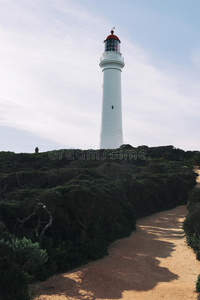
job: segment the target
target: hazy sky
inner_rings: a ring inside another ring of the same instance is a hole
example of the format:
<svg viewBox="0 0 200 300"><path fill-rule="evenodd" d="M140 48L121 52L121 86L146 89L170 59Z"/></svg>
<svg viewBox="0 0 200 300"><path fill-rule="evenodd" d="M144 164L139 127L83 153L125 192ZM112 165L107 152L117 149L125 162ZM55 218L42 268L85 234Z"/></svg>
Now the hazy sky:
<svg viewBox="0 0 200 300"><path fill-rule="evenodd" d="M0 134L1 138L0 151L33 152L37 145L41 151L65 148L99 149L103 75L98 63L104 49L103 41L110 32L111 28L115 26L115 34L121 39L121 51L125 61L125 66L122 72L122 89L124 142L134 146L145 145L151 146L170 145L186 150L200 150L199 126L200 118L200 0L194 0L6 0L0 0Z"/></svg>

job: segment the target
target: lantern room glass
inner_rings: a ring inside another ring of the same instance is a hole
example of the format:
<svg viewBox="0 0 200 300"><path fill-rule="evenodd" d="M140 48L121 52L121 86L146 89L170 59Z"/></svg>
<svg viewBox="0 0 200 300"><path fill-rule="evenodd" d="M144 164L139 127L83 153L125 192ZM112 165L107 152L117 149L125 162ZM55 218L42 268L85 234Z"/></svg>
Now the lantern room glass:
<svg viewBox="0 0 200 300"><path fill-rule="evenodd" d="M105 42L105 52L111 51L120 52L120 42L118 40L114 39L107 39Z"/></svg>

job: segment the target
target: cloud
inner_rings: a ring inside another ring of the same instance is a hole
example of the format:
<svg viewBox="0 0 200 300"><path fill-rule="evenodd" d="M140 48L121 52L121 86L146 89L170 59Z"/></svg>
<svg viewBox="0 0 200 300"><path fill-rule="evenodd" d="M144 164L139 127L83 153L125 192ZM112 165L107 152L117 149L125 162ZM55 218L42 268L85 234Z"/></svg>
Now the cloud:
<svg viewBox="0 0 200 300"><path fill-rule="evenodd" d="M98 65L100 57L103 51L103 41L111 26L110 21L96 15L77 2L64 0L34 1L27 1L1 0L0 23L0 36L1 40L0 57L0 125L26 132L38 137L38 141L45 140L53 142L47 143L46 150L51 145L57 144L67 148L99 148L99 143L101 115L102 83L102 72ZM126 35L124 39L120 36L122 40L122 51L126 64L122 74L124 142L135 145L144 144L152 145L169 144L188 149L200 148L200 144L197 140L196 128L197 124L199 107L198 95L200 91L197 82L189 79L187 70L177 70L176 66L166 67L166 62L158 66L157 62L149 54Z"/></svg>
<svg viewBox="0 0 200 300"><path fill-rule="evenodd" d="M129 48L126 54L126 72L124 68L123 97L126 120L124 128L126 142L131 141L133 145L144 144L152 145L167 144L172 144L178 147L182 147L185 149L198 149L200 144L197 138L197 122L200 106L198 96L200 89L192 79L190 79L189 72L183 72L171 66L167 70L163 68L158 69L145 52L136 48L130 42Z"/></svg>
<svg viewBox="0 0 200 300"><path fill-rule="evenodd" d="M77 11L74 7L69 8L66 1L49 1L45 8L46 13L40 13L36 7L36 1L30 8L30 1L26 7L21 0L21 9L17 6L12 9L17 9L16 14L12 14L9 9L12 1L8 1L6 14L13 17L12 23L16 24L18 19L22 21L19 27L10 27L0 31L2 46L0 53L0 62L2 67L0 71L0 81L2 82L0 98L3 124L27 130L56 141L61 141L66 147L75 146L80 146L84 147L98 145L98 136L95 132L99 130L98 117L100 123L100 114L96 115L96 106L100 112L101 94L101 72L98 66L98 62L100 54L99 50L102 46L101 39L94 39L96 27L101 25L95 26L87 32L89 25L95 20L82 10ZM92 143L88 143L87 131L92 135ZM23 29L22 24L27 20L27 25ZM69 25L76 22L75 27ZM96 130L90 130L95 126ZM63 18L59 20L62 13Z"/></svg>

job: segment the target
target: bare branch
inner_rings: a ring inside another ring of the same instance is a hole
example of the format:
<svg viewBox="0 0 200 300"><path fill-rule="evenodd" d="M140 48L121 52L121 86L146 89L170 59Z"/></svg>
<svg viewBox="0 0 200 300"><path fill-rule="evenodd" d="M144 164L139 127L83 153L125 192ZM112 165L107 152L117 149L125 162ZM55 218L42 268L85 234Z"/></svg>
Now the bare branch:
<svg viewBox="0 0 200 300"><path fill-rule="evenodd" d="M42 230L39 237L40 245L40 247L42 243L42 239L45 232L52 224L53 220L51 212L49 211L45 205L43 207L48 214L49 216L49 221L48 223Z"/></svg>
<svg viewBox="0 0 200 300"><path fill-rule="evenodd" d="M38 203L35 207L35 209L33 213L26 218L22 220L18 220L21 224L22 225L33 217L33 216L38 215L37 224L36 228L35 229L35 233L39 240L40 248L42 244L42 240L45 232L52 224L53 220L51 212L49 211L44 203ZM39 229L41 228L41 224L47 223L45 222L41 222L41 217L39 213L39 207L41 207L46 211L49 216L49 220L45 227L43 227L43 228L39 234Z"/></svg>

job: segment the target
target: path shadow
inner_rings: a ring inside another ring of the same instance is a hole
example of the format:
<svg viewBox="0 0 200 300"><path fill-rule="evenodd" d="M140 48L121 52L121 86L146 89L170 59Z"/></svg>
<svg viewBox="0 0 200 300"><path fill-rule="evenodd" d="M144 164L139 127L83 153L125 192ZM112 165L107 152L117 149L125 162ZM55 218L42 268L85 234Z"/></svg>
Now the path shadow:
<svg viewBox="0 0 200 300"><path fill-rule="evenodd" d="M54 276L46 282L41 284L43 294L48 295L65 295L67 299L89 300L102 299L120 299L124 291L136 290L137 291L147 291L153 289L159 282L169 282L178 279L178 275L173 273L167 268L160 265L159 258L168 258L175 249L175 240L185 237L182 230L182 223L179 219L184 217L186 213L186 207L180 207L172 210L164 212L139 220L137 230L132 233L130 237L116 241L111 246L109 250L109 256L97 261L89 263L89 264L73 271L74 272ZM173 238L174 242L170 242Z"/></svg>

